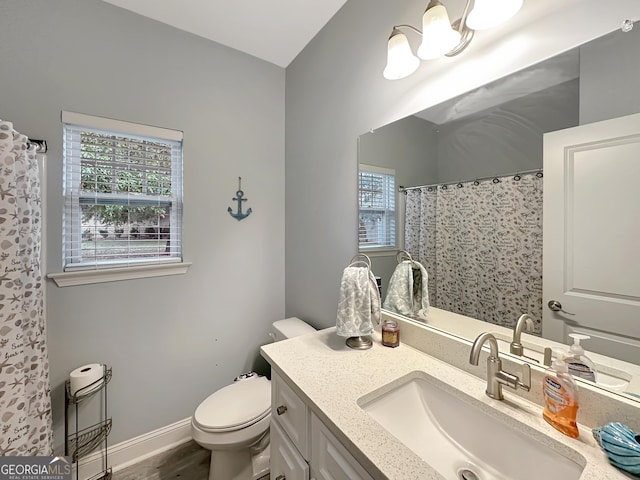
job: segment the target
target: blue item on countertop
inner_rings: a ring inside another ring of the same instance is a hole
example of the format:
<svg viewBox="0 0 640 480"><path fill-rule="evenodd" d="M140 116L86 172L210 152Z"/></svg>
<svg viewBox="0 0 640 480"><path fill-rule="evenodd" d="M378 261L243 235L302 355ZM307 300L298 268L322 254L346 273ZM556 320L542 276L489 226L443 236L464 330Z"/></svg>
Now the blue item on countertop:
<svg viewBox="0 0 640 480"><path fill-rule="evenodd" d="M635 432L625 425L617 422L613 422L601 427L592 429L592 432L594 437L606 453L611 464L621 469L636 475L640 475L640 435Z"/></svg>

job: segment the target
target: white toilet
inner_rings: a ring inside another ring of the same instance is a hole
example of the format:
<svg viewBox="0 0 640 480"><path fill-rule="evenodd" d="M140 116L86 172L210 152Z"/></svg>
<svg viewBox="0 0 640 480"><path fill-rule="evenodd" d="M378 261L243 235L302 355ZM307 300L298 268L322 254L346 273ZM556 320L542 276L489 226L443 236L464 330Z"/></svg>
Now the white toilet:
<svg viewBox="0 0 640 480"><path fill-rule="evenodd" d="M192 418L192 434L194 441L211 452L209 480L256 480L269 474L269 426L271 415L271 389L269 380L252 372L238 376L233 383L217 391L204 400L197 408ZM270 335L274 341L278 341L313 332L315 329L296 317L273 322Z"/></svg>

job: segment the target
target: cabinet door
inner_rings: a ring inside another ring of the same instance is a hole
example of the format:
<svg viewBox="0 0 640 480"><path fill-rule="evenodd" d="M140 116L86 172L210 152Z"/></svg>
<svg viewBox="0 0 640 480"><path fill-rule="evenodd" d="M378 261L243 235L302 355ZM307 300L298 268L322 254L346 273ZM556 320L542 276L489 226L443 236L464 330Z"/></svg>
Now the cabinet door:
<svg viewBox="0 0 640 480"><path fill-rule="evenodd" d="M271 452L270 465L270 476L271 480L309 480L309 467L304 459L290 441L278 423L272 419L270 429Z"/></svg>
<svg viewBox="0 0 640 480"><path fill-rule="evenodd" d="M543 292L543 336L564 343L570 343L567 334L573 331L592 335L585 348L623 360L636 362L640 355L640 261L638 207L640 199L640 113L545 134L544 139ZM548 306L550 301L557 301L562 305L553 311Z"/></svg>
<svg viewBox="0 0 640 480"><path fill-rule="evenodd" d="M305 459L309 460L308 435L308 411L305 403L276 373L272 373L272 416L275 418Z"/></svg>
<svg viewBox="0 0 640 480"><path fill-rule="evenodd" d="M313 480L374 480L347 450L333 435L321 421L313 414L311 416L311 468Z"/></svg>

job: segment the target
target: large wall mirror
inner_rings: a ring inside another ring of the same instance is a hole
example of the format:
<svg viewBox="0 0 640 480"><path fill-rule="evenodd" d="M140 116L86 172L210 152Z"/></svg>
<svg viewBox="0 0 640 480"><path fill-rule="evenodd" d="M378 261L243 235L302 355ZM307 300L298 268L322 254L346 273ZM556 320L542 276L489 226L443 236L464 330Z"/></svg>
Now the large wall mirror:
<svg viewBox="0 0 640 480"><path fill-rule="evenodd" d="M383 300L388 292L390 279L398 263L397 250L420 251L420 260L429 271L429 305L510 329L523 312L533 318L533 333L543 339L547 331L543 319L543 269L542 206L546 172L543 166L543 136L548 133L640 112L640 66L637 61L637 52L640 47L640 27L628 32L616 31L552 58L421 112L361 135L358 140L361 185L391 174L396 181L391 205L396 225L388 223L389 203L383 208L362 208L358 229L361 251L371 255L374 273L381 277ZM629 348L601 349L602 340L607 334L606 317L593 331L603 331L596 340L582 343L586 350L611 359L617 368L627 368L632 376L640 371L640 320L628 324L622 335ZM640 390L611 389L640 402ZM472 291L455 277L474 276ZM611 182L626 175L627 171L607 171ZM639 271L638 254L629 259L629 269ZM457 245L474 243L473 254ZM395 231L396 247L384 248L384 242L392 243ZM627 219L637 226L640 217L636 214ZM458 335L454 324L447 331ZM437 275L431 271L437 262L439 270ZM623 301L638 302L633 295ZM501 243L502 251L493 247Z"/></svg>

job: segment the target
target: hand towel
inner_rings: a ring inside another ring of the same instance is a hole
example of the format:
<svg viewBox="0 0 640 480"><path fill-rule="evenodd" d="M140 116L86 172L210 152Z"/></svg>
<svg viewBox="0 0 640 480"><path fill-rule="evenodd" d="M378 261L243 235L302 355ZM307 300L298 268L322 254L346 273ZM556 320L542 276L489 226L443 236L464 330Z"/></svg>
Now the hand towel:
<svg viewBox="0 0 640 480"><path fill-rule="evenodd" d="M352 337L369 335L373 333L373 322L380 323L380 297L374 275L368 267L362 266L348 266L344 270L341 282L337 315L337 335L345 337Z"/></svg>
<svg viewBox="0 0 640 480"><path fill-rule="evenodd" d="M423 265L418 262L409 260L405 260L398 264L390 280L387 294L383 306L387 310L422 320L426 320L429 306L428 289L428 275L426 270Z"/></svg>

